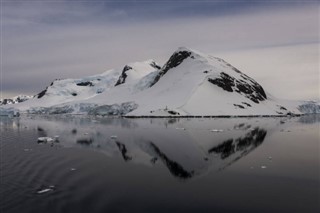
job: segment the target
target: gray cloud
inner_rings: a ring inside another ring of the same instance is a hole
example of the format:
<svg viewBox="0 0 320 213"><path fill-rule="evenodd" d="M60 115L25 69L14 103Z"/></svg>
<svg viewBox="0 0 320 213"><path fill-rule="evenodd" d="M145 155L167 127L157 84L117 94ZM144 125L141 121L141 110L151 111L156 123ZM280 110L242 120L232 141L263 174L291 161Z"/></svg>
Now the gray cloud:
<svg viewBox="0 0 320 213"><path fill-rule="evenodd" d="M320 97L319 76L319 43L309 43L311 44L290 45L271 47L246 50L231 51L220 53L221 57L228 61L241 70L246 72L250 76L258 80L266 90L277 97L288 99L293 99L297 100L306 99L314 99Z"/></svg>
<svg viewBox="0 0 320 213"><path fill-rule="evenodd" d="M270 57L279 53L280 49L270 48L268 53L261 54L265 48L287 45L294 46L298 44L319 43L319 37L318 4L303 4L299 7L278 7L271 5L257 8L245 7L240 9L248 12L232 14L226 11L225 15L210 15L208 11L203 15L190 15L192 11L197 14L202 10L196 9L187 9L189 15L176 14L171 13L182 7L176 4L160 9L167 15L161 18L159 14L154 18L149 18L151 14L143 14L143 8L153 6L137 5L130 11L128 6L124 7L117 5L98 3L90 5L78 4L62 1L57 4L39 2L32 4L18 2L17 4L5 3L2 18L2 80L2 90L4 96L20 93L34 94L40 91L52 81L57 78L72 78L99 73L111 68L121 67L130 62L145 60L151 58L163 63L178 46L185 46L215 55L224 55L234 61L246 70L267 88L281 97L304 98L316 97L317 93L312 91L319 86L319 82L302 79L296 76L286 83L287 88L279 87L279 92L272 90L273 86L269 86L270 80L266 77L280 72L288 76L292 71L278 66L286 67L285 64L270 64L270 73L260 74L261 67L257 62L259 58L247 56L241 60L241 54L250 52L254 57L256 52L263 57ZM314 55L319 53L313 51L313 56L307 57L300 55L294 57L288 53L286 60L297 60L301 65L312 64L310 69L315 69L316 60ZM305 86L304 92L295 90L294 85L298 82ZM303 72L298 66L291 66L295 73ZM258 75L251 71L255 65ZM143 21L142 17L149 17ZM234 4L233 10L237 8Z"/></svg>

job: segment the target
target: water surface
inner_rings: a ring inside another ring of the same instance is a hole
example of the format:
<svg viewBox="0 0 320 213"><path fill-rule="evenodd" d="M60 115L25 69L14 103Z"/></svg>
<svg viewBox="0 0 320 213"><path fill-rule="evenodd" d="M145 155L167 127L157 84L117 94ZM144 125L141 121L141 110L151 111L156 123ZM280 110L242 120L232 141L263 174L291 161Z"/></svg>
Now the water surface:
<svg viewBox="0 0 320 213"><path fill-rule="evenodd" d="M293 118L241 118L147 119L99 118L65 116L53 117L28 116L19 118L1 118L1 213L20 212L167 212L319 212L319 185L319 116L308 116ZM56 137L56 141L38 142L39 137Z"/></svg>

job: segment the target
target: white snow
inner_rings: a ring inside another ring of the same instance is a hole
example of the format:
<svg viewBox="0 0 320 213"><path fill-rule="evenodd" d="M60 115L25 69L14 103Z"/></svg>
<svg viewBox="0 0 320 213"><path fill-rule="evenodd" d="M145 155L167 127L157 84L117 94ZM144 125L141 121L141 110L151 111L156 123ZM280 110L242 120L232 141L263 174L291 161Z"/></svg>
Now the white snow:
<svg viewBox="0 0 320 213"><path fill-rule="evenodd" d="M223 132L223 130L221 129L213 129L209 131L213 132Z"/></svg>
<svg viewBox="0 0 320 213"><path fill-rule="evenodd" d="M52 142L55 140L53 138L49 137L39 137L37 141L40 143Z"/></svg>
<svg viewBox="0 0 320 213"><path fill-rule="evenodd" d="M52 185L47 188L41 189L37 191L37 194L41 194L46 193L52 191L54 191L52 190L56 187L53 185Z"/></svg>

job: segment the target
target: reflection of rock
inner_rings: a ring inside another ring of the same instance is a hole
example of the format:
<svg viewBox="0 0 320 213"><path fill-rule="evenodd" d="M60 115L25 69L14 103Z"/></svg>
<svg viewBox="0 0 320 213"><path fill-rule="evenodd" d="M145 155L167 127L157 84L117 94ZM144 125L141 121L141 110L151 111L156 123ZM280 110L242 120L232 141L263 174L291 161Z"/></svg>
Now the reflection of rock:
<svg viewBox="0 0 320 213"><path fill-rule="evenodd" d="M92 144L94 140L91 138L79 138L78 140L77 138L77 143L83 145L88 145Z"/></svg>
<svg viewBox="0 0 320 213"><path fill-rule="evenodd" d="M210 153L214 152L215 153L221 154L221 159L224 159L228 157L235 152L235 145L233 143L233 139L228 139L230 140L225 141L221 144L215 147L211 148L208 152Z"/></svg>
<svg viewBox="0 0 320 213"><path fill-rule="evenodd" d="M120 151L124 160L127 161L131 160L133 158L127 155L127 151L126 146L122 143L121 143L118 141L116 141L116 144Z"/></svg>
<svg viewBox="0 0 320 213"><path fill-rule="evenodd" d="M263 141L267 133L268 132L262 129L256 128L255 129L246 134L245 137L241 137L234 140L235 139L229 139L218 145L208 150L209 153L214 153L220 155L220 158L223 159L230 157L233 154L237 152L247 153L248 152L260 145Z"/></svg>
<svg viewBox="0 0 320 213"><path fill-rule="evenodd" d="M189 179L203 175L209 171L214 170L218 171L232 164L243 157L262 143L267 133L266 129L270 129L270 121L275 126L279 124L279 119L255 119L230 118L228 119L186 119L182 118L176 119L121 119L103 118L95 117L94 123L91 117L52 117L46 117L20 118L22 127L27 126L37 130L39 137L48 135L51 136L59 134L60 144L65 147L81 146L83 148L100 152L110 157L117 156L120 150L122 158L127 162L152 166L163 163L171 174L177 178L182 179ZM216 134L207 130L213 128L224 130ZM257 121L264 129L257 127L253 129L252 126L257 125ZM117 135L117 138L111 138L112 135Z"/></svg>
<svg viewBox="0 0 320 213"><path fill-rule="evenodd" d="M236 140L237 146L237 151L241 151L245 149L250 146L256 147L260 145L263 141L267 133L265 130L257 128L255 128L255 129L248 133L244 138L240 138Z"/></svg>
<svg viewBox="0 0 320 213"><path fill-rule="evenodd" d="M41 127L38 126L37 129L39 138L40 137L46 137L48 135L45 130Z"/></svg>
<svg viewBox="0 0 320 213"><path fill-rule="evenodd" d="M248 124L247 126L245 123L241 123L239 124L234 126L234 129L246 130L250 128L252 126Z"/></svg>
<svg viewBox="0 0 320 213"><path fill-rule="evenodd" d="M181 165L174 161L169 159L166 155L166 154L161 151L155 144L151 142L150 145L153 150L165 164L169 170L171 174L178 178L187 179L192 177L193 176L193 172L192 171L190 172L186 171Z"/></svg>
<svg viewBox="0 0 320 213"><path fill-rule="evenodd" d="M170 124L174 124L178 122L180 120L177 118L170 118L167 123Z"/></svg>

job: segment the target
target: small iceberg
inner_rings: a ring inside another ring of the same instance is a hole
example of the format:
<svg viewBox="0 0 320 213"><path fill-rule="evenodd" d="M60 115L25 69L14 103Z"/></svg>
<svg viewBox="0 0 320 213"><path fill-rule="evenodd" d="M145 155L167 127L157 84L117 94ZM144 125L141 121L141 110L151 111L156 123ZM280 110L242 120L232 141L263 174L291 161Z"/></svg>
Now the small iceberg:
<svg viewBox="0 0 320 213"><path fill-rule="evenodd" d="M55 186L53 185L52 185L47 188L42 188L36 191L38 192L35 193L39 194L43 194L54 190Z"/></svg>
<svg viewBox="0 0 320 213"><path fill-rule="evenodd" d="M221 129L213 129L209 131L213 132L223 132L223 130Z"/></svg>
<svg viewBox="0 0 320 213"><path fill-rule="evenodd" d="M53 138L49 137L39 137L37 141L39 143L53 142L55 140Z"/></svg>
<svg viewBox="0 0 320 213"><path fill-rule="evenodd" d="M113 139L117 139L117 136L115 135L113 135L109 138Z"/></svg>
<svg viewBox="0 0 320 213"><path fill-rule="evenodd" d="M180 130L185 130L185 128L181 127L183 128L178 127L175 129Z"/></svg>

